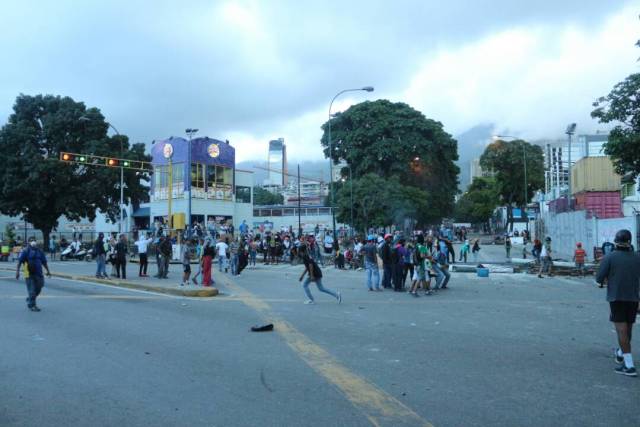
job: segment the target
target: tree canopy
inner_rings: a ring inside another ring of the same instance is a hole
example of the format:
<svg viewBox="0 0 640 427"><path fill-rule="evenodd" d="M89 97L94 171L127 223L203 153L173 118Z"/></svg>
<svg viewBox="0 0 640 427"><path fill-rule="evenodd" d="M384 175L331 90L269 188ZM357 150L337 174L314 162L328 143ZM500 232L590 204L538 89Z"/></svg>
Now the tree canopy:
<svg viewBox="0 0 640 427"><path fill-rule="evenodd" d="M476 177L463 195L458 200L456 204L454 216L457 222L469 222L473 224L482 224L487 222L491 216L494 210L500 203L500 197L496 183L495 178L491 177Z"/></svg>
<svg viewBox="0 0 640 427"><path fill-rule="evenodd" d="M396 206L405 206L405 215L423 224L451 214L457 189L459 168L454 163L458 158L456 141L444 131L441 123L427 118L422 113L403 103L393 103L387 100L368 101L353 106L331 119L331 153L329 149L328 122L322 126L324 133L321 140L325 155L335 162L345 161L352 169L354 189L361 186L355 183L370 173L389 183L396 183L393 187L369 188L372 179L368 179L361 185L387 197L392 197ZM399 208L386 224L403 222L405 218L400 218ZM349 174L343 171L344 177Z"/></svg>
<svg viewBox="0 0 640 427"><path fill-rule="evenodd" d="M259 186L254 186L254 205L281 205L285 202L282 194L273 193Z"/></svg>
<svg viewBox="0 0 640 427"><path fill-rule="evenodd" d="M596 108L591 112L592 117L598 119L600 123L618 123L610 132L607 143L605 147L605 154L610 156L618 173L622 175L630 173L635 177L640 173L640 73L630 74L624 81L618 83L607 96L598 98L592 105Z"/></svg>
<svg viewBox="0 0 640 427"><path fill-rule="evenodd" d="M5 214L15 216L19 215L43 232L46 245L50 231L57 226L59 217L64 215L70 220L79 220L84 217L94 221L97 209L107 214L113 222L119 216L120 178L119 168L95 167L59 162L59 152L68 152L149 161L144 144L129 144L128 138L124 135L109 137L107 133L109 125L98 108L86 108L84 103L75 101L71 98L51 95L18 95L7 123L0 130L0 178L3 184L0 190L0 211ZM148 200L148 189L142 182L149 180L148 174L124 169L124 196L135 205Z"/></svg>

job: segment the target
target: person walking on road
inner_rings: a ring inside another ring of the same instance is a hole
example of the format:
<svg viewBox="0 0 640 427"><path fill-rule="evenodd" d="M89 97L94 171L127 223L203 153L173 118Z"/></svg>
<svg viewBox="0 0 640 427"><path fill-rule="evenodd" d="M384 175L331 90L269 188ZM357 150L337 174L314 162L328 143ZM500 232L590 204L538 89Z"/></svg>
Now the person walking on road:
<svg viewBox="0 0 640 427"><path fill-rule="evenodd" d="M148 236L145 236L141 233L138 241L135 242L138 251L139 261L139 277L147 277L148 259L147 253L149 244L154 240Z"/></svg>
<svg viewBox="0 0 640 427"><path fill-rule="evenodd" d="M94 244L93 252L96 258L97 269L96 272L96 278L103 278L108 279L109 277L106 272L106 252L104 238L104 233L100 232L97 239Z"/></svg>
<svg viewBox="0 0 640 427"><path fill-rule="evenodd" d="M549 277L553 277L552 271L552 267L553 263L552 259L551 238L546 236L545 242L541 249L540 258L541 256L541 261L540 268L538 276L539 278L543 278L543 273L547 273Z"/></svg>
<svg viewBox="0 0 640 427"><path fill-rule="evenodd" d="M586 258L586 251L582 247L582 243L577 243L573 259L574 260L576 269L580 277L584 277L584 266Z"/></svg>
<svg viewBox="0 0 640 427"><path fill-rule="evenodd" d="M309 284L314 281L319 291L326 293L334 297L340 304L342 301L342 297L340 293L324 287L322 283L322 272L317 264L309 255L306 245L300 246L300 252L305 268L299 280L301 282L306 274L309 274L303 284L304 291L308 299L304 304L315 304L314 299L309 289Z"/></svg>
<svg viewBox="0 0 640 427"><path fill-rule="evenodd" d="M36 300L40 293L44 285L44 277L42 269L44 267L47 272L47 276L51 277L46 258L43 252L37 246L36 240L32 239L29 244L21 253L19 257L16 272L16 279L19 280L20 276L20 268L22 264L26 264L26 270L25 275L28 294L27 303L28 309L34 312L42 311L37 305Z"/></svg>
<svg viewBox="0 0 640 427"><path fill-rule="evenodd" d="M615 250L605 256L601 262L595 281L601 285L607 280L607 294L606 298L610 306L610 321L614 323L617 334L619 347L615 351L615 360L620 366L615 369L615 373L636 377L637 373L634 364L631 351L631 345L632 329L636 319L640 297L640 257L631 248L632 233L628 230L621 230L616 233L615 240Z"/></svg>
<svg viewBox="0 0 640 427"><path fill-rule="evenodd" d="M377 248L374 235L369 235L367 239L367 244L363 247L366 278L366 284L369 291L381 291L380 284L380 278L378 264Z"/></svg>
<svg viewBox="0 0 640 427"><path fill-rule="evenodd" d="M467 263L468 254L470 250L470 247L469 240L465 240L463 246L461 247L459 261L464 261L464 263Z"/></svg>
<svg viewBox="0 0 640 427"><path fill-rule="evenodd" d="M213 282L212 277L212 264L216 249L213 244L213 241L211 237L206 237L204 243L202 250L202 257L201 261L202 265L202 284L207 287L212 285Z"/></svg>
<svg viewBox="0 0 640 427"><path fill-rule="evenodd" d="M126 264L127 262L126 257L128 254L128 243L125 234L121 234L118 243L115 244L116 276L118 278L126 279Z"/></svg>

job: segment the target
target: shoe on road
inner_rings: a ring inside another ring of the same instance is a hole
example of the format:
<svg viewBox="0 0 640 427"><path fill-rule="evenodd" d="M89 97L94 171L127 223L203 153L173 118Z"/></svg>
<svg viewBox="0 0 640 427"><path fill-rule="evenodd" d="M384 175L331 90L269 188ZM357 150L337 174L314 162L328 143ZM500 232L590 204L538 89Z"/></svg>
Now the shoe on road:
<svg viewBox="0 0 640 427"><path fill-rule="evenodd" d="M633 377L637 377L637 373L635 367L629 368L624 365L621 366L616 368L615 367L615 372L622 375Z"/></svg>
<svg viewBox="0 0 640 427"><path fill-rule="evenodd" d="M615 349L614 351L614 355L615 361L617 364L621 365L624 363L624 359L623 357L619 355L618 350L619 349Z"/></svg>
<svg viewBox="0 0 640 427"><path fill-rule="evenodd" d="M40 312L41 310L40 308L36 306L31 306L33 307L29 307L29 310L33 312Z"/></svg>
<svg viewBox="0 0 640 427"><path fill-rule="evenodd" d="M312 300L308 300L303 303L306 305L312 305L316 303Z"/></svg>
<svg viewBox="0 0 640 427"><path fill-rule="evenodd" d="M341 304L342 302L342 296L340 292L337 293L337 298L338 304Z"/></svg>
<svg viewBox="0 0 640 427"><path fill-rule="evenodd" d="M198 283L196 279L194 278L193 277L192 281L194 284L194 285L198 286Z"/></svg>

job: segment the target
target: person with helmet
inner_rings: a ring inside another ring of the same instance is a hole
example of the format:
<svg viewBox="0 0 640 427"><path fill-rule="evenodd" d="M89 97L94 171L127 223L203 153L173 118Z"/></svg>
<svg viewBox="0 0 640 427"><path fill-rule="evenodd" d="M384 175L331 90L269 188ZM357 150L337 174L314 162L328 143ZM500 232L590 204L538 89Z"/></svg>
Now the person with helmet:
<svg viewBox="0 0 640 427"><path fill-rule="evenodd" d="M602 260L596 278L596 282L602 285L607 280L607 294L606 298L610 306L610 321L614 323L617 334L619 346L615 351L615 360L620 366L615 369L616 373L628 376L638 376L632 359L631 347L632 327L635 322L640 298L640 257L632 249L631 244L632 236L630 230L620 230L615 234L615 250L606 255Z"/></svg>
<svg viewBox="0 0 640 427"><path fill-rule="evenodd" d="M553 263L552 258L551 239L550 237L546 237L544 245L542 246L540 255L541 261L540 268L538 276L539 278L543 278L542 274L546 272L550 278L553 276L552 271L552 267Z"/></svg>
<svg viewBox="0 0 640 427"><path fill-rule="evenodd" d="M574 259L576 269L580 277L584 277L584 266L586 258L586 251L582 247L582 243L578 242L575 249L574 254L573 261Z"/></svg>

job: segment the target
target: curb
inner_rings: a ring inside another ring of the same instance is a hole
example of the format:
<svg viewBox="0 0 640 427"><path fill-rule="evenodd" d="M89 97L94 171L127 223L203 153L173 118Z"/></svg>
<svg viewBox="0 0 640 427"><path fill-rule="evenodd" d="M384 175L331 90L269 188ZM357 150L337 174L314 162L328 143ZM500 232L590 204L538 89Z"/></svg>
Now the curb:
<svg viewBox="0 0 640 427"><path fill-rule="evenodd" d="M178 289L158 287L150 285L145 285L127 281L99 279L92 276L77 276L64 273L51 273L51 276L71 280L98 283L116 287L147 291L178 296L208 298L219 295L219 290L214 287L208 287L201 289L196 289L192 290L188 289ZM7 271L16 271L6 268L0 268L0 270Z"/></svg>

